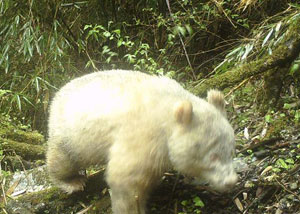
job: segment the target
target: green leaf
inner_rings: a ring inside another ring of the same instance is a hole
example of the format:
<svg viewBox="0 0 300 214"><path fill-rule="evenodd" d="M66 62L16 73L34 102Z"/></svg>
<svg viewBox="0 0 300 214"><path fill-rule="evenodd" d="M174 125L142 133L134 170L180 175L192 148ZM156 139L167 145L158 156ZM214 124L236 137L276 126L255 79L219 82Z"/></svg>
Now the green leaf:
<svg viewBox="0 0 300 214"><path fill-rule="evenodd" d="M295 120L298 121L300 120L300 111L296 111L295 114Z"/></svg>
<svg viewBox="0 0 300 214"><path fill-rule="evenodd" d="M181 203L182 206L186 206L188 203L188 201L187 200L183 200Z"/></svg>
<svg viewBox="0 0 300 214"><path fill-rule="evenodd" d="M5 48L4 49L3 56L6 55L10 47L10 44L8 43L4 46ZM1 64L1 63L0 62L0 64Z"/></svg>
<svg viewBox="0 0 300 214"><path fill-rule="evenodd" d="M86 68L90 67L93 63L90 59L86 64L85 67Z"/></svg>
<svg viewBox="0 0 300 214"><path fill-rule="evenodd" d="M286 159L285 162L290 164L294 164L295 163L293 159L289 158L290 159Z"/></svg>
<svg viewBox="0 0 300 214"><path fill-rule="evenodd" d="M104 46L102 50L102 54L106 54L106 53L110 52L110 50L108 46Z"/></svg>
<svg viewBox="0 0 300 214"><path fill-rule="evenodd" d="M279 31L281 27L282 23L280 20L279 24L278 22L275 28L275 38L277 38L279 34L280 31Z"/></svg>
<svg viewBox="0 0 300 214"><path fill-rule="evenodd" d="M127 61L131 64L135 63L135 60L136 56L131 54L127 54L123 57L126 58Z"/></svg>
<svg viewBox="0 0 300 214"><path fill-rule="evenodd" d="M85 30L89 28L92 28L92 25L85 25L84 27L84 31Z"/></svg>
<svg viewBox="0 0 300 214"><path fill-rule="evenodd" d="M243 50L243 47L239 46L241 47L238 47L232 51L228 54L227 53L226 58L228 58L233 55L242 50Z"/></svg>
<svg viewBox="0 0 300 214"><path fill-rule="evenodd" d="M288 103L285 103L283 107L285 109L291 109L292 107L292 105Z"/></svg>
<svg viewBox="0 0 300 214"><path fill-rule="evenodd" d="M269 114L265 116L265 118L266 122L271 123L271 114L270 116Z"/></svg>
<svg viewBox="0 0 300 214"><path fill-rule="evenodd" d="M22 98L29 104L34 107L35 107L31 101L30 103L30 101L27 97L23 96Z"/></svg>
<svg viewBox="0 0 300 214"><path fill-rule="evenodd" d="M111 35L111 33L107 31L106 31L102 34L107 38L109 38Z"/></svg>
<svg viewBox="0 0 300 214"><path fill-rule="evenodd" d="M123 40L124 39L120 38L117 43L117 47L121 47L119 46L123 45Z"/></svg>
<svg viewBox="0 0 300 214"><path fill-rule="evenodd" d="M0 98L7 93L10 93L12 91L8 90L4 90L0 89Z"/></svg>
<svg viewBox="0 0 300 214"><path fill-rule="evenodd" d="M112 31L118 35L120 35L121 31L120 29L115 29L117 30Z"/></svg>
<svg viewBox="0 0 300 214"><path fill-rule="evenodd" d="M243 23L242 26L248 29L250 28L248 27L250 27L248 23Z"/></svg>
<svg viewBox="0 0 300 214"><path fill-rule="evenodd" d="M193 198L194 205L200 207L204 207L205 206L202 200L197 196Z"/></svg>
<svg viewBox="0 0 300 214"><path fill-rule="evenodd" d="M276 162L277 165L285 169L288 169L289 168L285 161L284 160L280 158L280 160L279 158Z"/></svg>
<svg viewBox="0 0 300 214"><path fill-rule="evenodd" d="M282 171L278 168L273 167L272 170L272 171L276 172L280 172Z"/></svg>
<svg viewBox="0 0 300 214"><path fill-rule="evenodd" d="M9 68L10 64L8 62L8 55L4 58L6 58L6 63L7 61L5 68L5 72L7 75Z"/></svg>
<svg viewBox="0 0 300 214"><path fill-rule="evenodd" d="M38 78L35 78L35 85L37 93L39 93L39 89L40 89L39 85L39 81Z"/></svg>
<svg viewBox="0 0 300 214"><path fill-rule="evenodd" d="M250 53L253 48L254 45L252 44L248 44L245 46L245 50L246 49L244 54L243 55L241 59L243 60L247 58L248 54Z"/></svg>
<svg viewBox="0 0 300 214"><path fill-rule="evenodd" d="M15 22L17 26L19 24L20 16L18 14L15 18Z"/></svg>
<svg viewBox="0 0 300 214"><path fill-rule="evenodd" d="M292 65L290 69L290 73L289 71L290 75L294 75L298 70L299 73L300 69L300 64L296 63Z"/></svg>
<svg viewBox="0 0 300 214"><path fill-rule="evenodd" d="M188 31L189 35L192 35L193 31L192 27L189 25L187 25L185 26L187 31Z"/></svg>
<svg viewBox="0 0 300 214"><path fill-rule="evenodd" d="M41 51L39 45L37 41L35 41L35 43L36 49L38 54L41 55Z"/></svg>
<svg viewBox="0 0 300 214"><path fill-rule="evenodd" d="M20 112L22 109L20 97L19 95L15 95L15 96L17 103L17 105Z"/></svg>
<svg viewBox="0 0 300 214"><path fill-rule="evenodd" d="M176 26L174 29L174 33L176 34L180 34L179 33L183 36L185 36L186 32L186 29L184 27L180 26Z"/></svg>

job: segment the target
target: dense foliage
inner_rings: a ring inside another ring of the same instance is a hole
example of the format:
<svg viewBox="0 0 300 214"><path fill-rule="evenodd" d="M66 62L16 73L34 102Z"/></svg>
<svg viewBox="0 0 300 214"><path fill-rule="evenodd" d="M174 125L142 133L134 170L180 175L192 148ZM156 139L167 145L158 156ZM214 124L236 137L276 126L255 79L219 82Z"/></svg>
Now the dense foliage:
<svg viewBox="0 0 300 214"><path fill-rule="evenodd" d="M45 120L49 103L54 91L69 79L95 69L127 68L163 74L182 79L195 80L208 74L217 63L222 61L227 53L249 35L251 29L256 26L263 20L267 23L270 16L285 10L289 7L289 1L283 1L279 2L270 0L262 2L229 0L219 1L170 1L159 0L135 1L131 0L123 1L110 0L100 1L68 1L64 0L50 1L30 1L2 0L0 4L0 77L0 105L1 111L15 115L37 128L44 129ZM250 52L254 45L245 46L243 56ZM240 52L235 49L229 56L231 57ZM166 2L171 3L168 9Z"/></svg>

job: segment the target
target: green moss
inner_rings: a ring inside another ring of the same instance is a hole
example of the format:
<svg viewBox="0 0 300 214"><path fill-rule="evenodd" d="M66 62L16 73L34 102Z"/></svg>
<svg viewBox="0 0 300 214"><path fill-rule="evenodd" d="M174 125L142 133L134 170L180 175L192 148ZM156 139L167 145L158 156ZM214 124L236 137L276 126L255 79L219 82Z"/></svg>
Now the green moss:
<svg viewBox="0 0 300 214"><path fill-rule="evenodd" d="M23 131L21 126L23 126L21 124L17 125L13 124L13 123L8 116L6 116L0 115L0 137L5 138L7 138L15 141L28 143L29 144L40 145L45 143L44 137L36 131Z"/></svg>
<svg viewBox="0 0 300 214"><path fill-rule="evenodd" d="M23 143L18 142L13 140L7 139L0 137L0 141L1 149L7 153L15 154L14 153L14 152L18 155L27 160L34 160L41 159L45 158L45 152L46 150L45 146L35 145L34 145Z"/></svg>
<svg viewBox="0 0 300 214"><path fill-rule="evenodd" d="M15 124L8 115L0 115L0 149L4 151L7 154L12 155L16 154L27 160L31 160L44 159L45 157L45 141L42 135L35 131L26 131L22 130L22 124Z"/></svg>

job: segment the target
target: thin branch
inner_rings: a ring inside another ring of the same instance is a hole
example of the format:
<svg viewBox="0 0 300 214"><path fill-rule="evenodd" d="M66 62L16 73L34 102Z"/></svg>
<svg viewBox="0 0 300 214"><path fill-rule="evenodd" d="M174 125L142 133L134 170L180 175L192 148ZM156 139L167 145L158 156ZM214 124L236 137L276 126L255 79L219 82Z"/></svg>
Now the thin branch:
<svg viewBox="0 0 300 214"><path fill-rule="evenodd" d="M180 42L184 51L184 53L186 57L188 63L191 69L193 78L196 79L196 76L193 68L189 58L188 54L186 50L186 48L181 35L179 31L178 35L179 35ZM166 0L166 2L170 15L171 18L175 25L175 21L173 16L172 13L170 5L169 0Z"/></svg>
<svg viewBox="0 0 300 214"><path fill-rule="evenodd" d="M274 137L276 138L273 138L261 141L255 144L252 144L242 149L238 152L237 152L238 154L247 152L247 150L254 150L261 146L262 146L274 143L283 139L284 138L278 137Z"/></svg>
<svg viewBox="0 0 300 214"><path fill-rule="evenodd" d="M293 195L297 198L299 199L297 200L300 200L300 196L299 196L295 193L291 191L288 189L287 188L285 185L275 178L276 181L284 190L285 191Z"/></svg>

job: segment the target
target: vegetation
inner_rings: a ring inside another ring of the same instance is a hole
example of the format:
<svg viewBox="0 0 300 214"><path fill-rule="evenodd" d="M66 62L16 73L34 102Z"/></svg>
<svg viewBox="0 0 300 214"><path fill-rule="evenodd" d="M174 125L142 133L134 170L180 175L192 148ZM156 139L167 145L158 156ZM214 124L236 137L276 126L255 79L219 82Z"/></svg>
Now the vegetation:
<svg viewBox="0 0 300 214"><path fill-rule="evenodd" d="M130 1L120 2L113 0L100 3L96 0L71 2L61 0L52 2L44 1L30 1L1 0L0 5L0 12L2 19L0 26L1 43L0 48L1 89L0 94L1 100L0 107L2 111L16 115L20 119L38 129L45 130L45 120L50 99L57 88L68 80L84 73L95 69L126 68L141 70L168 75L183 80L193 80L211 74L211 69L221 62L228 50L232 49L251 33L255 35L253 28L264 30L259 38L268 33L262 45L270 48L275 42L268 43L273 36L278 37L280 26L274 29L269 26L265 27L297 8L291 8L287 2L274 6L271 1L264 1L250 8L246 3L244 11L242 6L236 7L239 1L230 0L222 1L175 1L171 3L170 11L163 0L157 1ZM244 59L247 55L257 56L256 50L261 40L257 38L248 44L236 49L226 56L225 61L233 64L234 57ZM225 70L229 63L222 62L222 66L216 70ZM264 20L264 25L257 25ZM180 44L180 37L184 42Z"/></svg>
<svg viewBox="0 0 300 214"><path fill-rule="evenodd" d="M300 5L298 1L290 0L283 1L265 0L209 0L200 1L192 0L128 0L124 1L108 0L71 1L63 0L50 1L18 0L0 0L0 141L1 183L13 172L34 167L43 163L44 155L44 138L33 129L46 134L46 125L49 103L57 89L74 77L96 70L116 68L141 70L158 75L166 75L178 80L187 88L199 96L205 96L205 92L211 87L223 90L228 101L229 117L235 129L237 138L237 158L247 164L247 169L240 171L240 182L231 194L218 194L204 188L195 187L186 182L186 178L172 174L165 175L162 186L154 193L150 206L152 213L289 213L295 213L299 208L299 186L300 144L299 140L300 108L299 96L300 92ZM35 201L31 206L40 206L39 198L47 205L39 211L54 213L51 207L60 202L53 202L58 193L56 189L52 189L42 195L24 196L24 200ZM61 195L68 199L57 206L60 212L70 213L71 203L68 196ZM84 201L92 204L95 208L88 211L92 213L97 211L97 202L87 197ZM6 203L1 195L0 200L2 211L6 213ZM73 212L79 212L82 207L74 202ZM2 192L8 195L9 191L1 185Z"/></svg>

